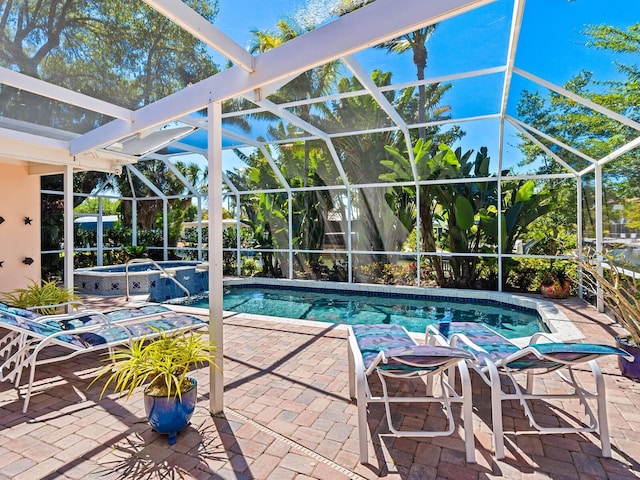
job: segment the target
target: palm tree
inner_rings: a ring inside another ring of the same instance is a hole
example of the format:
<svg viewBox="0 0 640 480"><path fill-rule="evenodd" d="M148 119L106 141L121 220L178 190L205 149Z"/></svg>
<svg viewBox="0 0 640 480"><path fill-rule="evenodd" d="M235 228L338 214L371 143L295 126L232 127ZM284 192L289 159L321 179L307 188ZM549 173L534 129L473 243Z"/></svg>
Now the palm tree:
<svg viewBox="0 0 640 480"><path fill-rule="evenodd" d="M385 49L388 51L399 54L412 50L413 62L416 67L418 80L424 80L428 56L426 44L436 29L436 24L425 27L397 38L381 43L375 47ZM371 3L376 0L343 0L333 11L336 15L343 16L367 4ZM423 124L426 120L427 109L426 104L427 98L425 85L421 83L418 87L418 123ZM426 127L422 126L419 129L419 137L425 139L426 131Z"/></svg>
<svg viewBox="0 0 640 480"><path fill-rule="evenodd" d="M391 146L401 150L406 148L404 136L395 129L381 132L337 137L333 140L349 179L354 184L365 184L379 181L382 174L389 172L382 162L389 157L386 147ZM358 206L365 247L375 251L396 250L405 239L409 231L400 227L406 222L387 219L379 212L387 211L387 196L384 189L361 190ZM385 125L389 118L370 95L341 98L325 108L323 120L319 120L321 128L330 131L342 131L374 129ZM417 100L414 89L409 88L399 92L391 90L385 93L386 98L405 119L415 111ZM448 108L438 106L444 94L451 85L429 85L429 118L441 120L447 118ZM458 136L458 131L449 131L440 133L437 127L429 129L429 135L439 142L450 141ZM338 92L343 93L361 89L360 83L354 78L343 78L338 85ZM391 73L374 70L371 75L374 84L379 87L391 85ZM390 243L385 244L385 238L390 239Z"/></svg>
<svg viewBox="0 0 640 480"><path fill-rule="evenodd" d="M335 85L339 64L334 61L302 73L282 87L279 91L271 95L271 99L277 104L295 99L308 99L320 97L332 91ZM254 37L250 50L253 54L265 52L314 29L315 25L310 24L304 25L285 20L279 20L274 31L252 31ZM300 224L301 231L298 236L302 241L302 249L319 248L320 244L312 245L309 239L322 237L316 229L320 223L324 224L323 219L319 218L311 218L307 215L303 215L304 221ZM305 141L303 145L304 150L301 177L303 187L308 187L310 180L319 180L317 175L310 175L310 168L312 153L314 149L313 142ZM304 122L311 123L312 119L312 104L303 104L290 109L295 114ZM303 202L304 212L311 212L312 206L319 203L312 192L305 192ZM280 138L287 133L281 122L275 128L271 127L267 133L273 138ZM317 214L325 216L326 212L320 209Z"/></svg>

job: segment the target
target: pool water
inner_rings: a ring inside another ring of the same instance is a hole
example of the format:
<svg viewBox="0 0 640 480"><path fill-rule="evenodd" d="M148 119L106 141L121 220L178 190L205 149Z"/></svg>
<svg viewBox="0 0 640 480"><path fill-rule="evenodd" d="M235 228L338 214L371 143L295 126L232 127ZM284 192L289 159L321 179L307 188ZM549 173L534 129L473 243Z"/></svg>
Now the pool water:
<svg viewBox="0 0 640 480"><path fill-rule="evenodd" d="M198 264L200 262L168 261L158 261L157 264L164 269L183 267L192 267ZM139 263L130 265L127 270L130 272L138 272L159 271L157 267L151 263ZM100 267L96 267L92 269L86 269L90 271L105 273L124 273L126 269L125 265L112 265L114 266Z"/></svg>
<svg viewBox="0 0 640 480"><path fill-rule="evenodd" d="M458 303L449 298L443 300L436 297L386 296L334 292L326 290L322 291L279 289L260 287L227 287L225 290L223 308L228 311L341 324L370 324L381 323L402 325L412 332L424 333L427 325L447 319L454 321L479 322L491 327L507 338L518 338L532 335L537 332L548 330L536 312L529 309L517 308L503 303L481 300L476 303L469 303L469 298ZM208 308L208 297L190 304L193 307Z"/></svg>

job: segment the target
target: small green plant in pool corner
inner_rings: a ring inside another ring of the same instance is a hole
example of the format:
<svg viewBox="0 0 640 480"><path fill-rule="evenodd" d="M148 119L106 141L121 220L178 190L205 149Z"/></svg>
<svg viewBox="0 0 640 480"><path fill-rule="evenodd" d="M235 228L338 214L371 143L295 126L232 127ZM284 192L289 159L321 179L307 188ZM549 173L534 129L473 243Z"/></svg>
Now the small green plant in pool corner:
<svg viewBox="0 0 640 480"><path fill-rule="evenodd" d="M54 280L48 281L40 281L30 280L28 287L16 289L8 293L0 294L0 300L5 303L21 308L46 307L33 309L39 313L46 315L58 313L56 306L68 303L78 299L73 290L59 286Z"/></svg>

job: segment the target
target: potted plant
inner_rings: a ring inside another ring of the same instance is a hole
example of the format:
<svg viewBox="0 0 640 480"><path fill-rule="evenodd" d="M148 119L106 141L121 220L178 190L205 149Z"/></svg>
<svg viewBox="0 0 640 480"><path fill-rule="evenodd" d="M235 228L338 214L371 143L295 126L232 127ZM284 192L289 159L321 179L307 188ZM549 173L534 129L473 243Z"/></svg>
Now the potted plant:
<svg viewBox="0 0 640 480"><path fill-rule="evenodd" d="M175 444L177 432L187 425L195 408L197 396L197 381L188 375L191 368L208 364L215 347L211 342L205 339L203 333L178 331L168 334L162 331L157 338L151 339L143 338L133 342L127 347L117 349L106 358L112 363L103 367L90 385L105 375L109 375L101 393L101 398L112 383L115 392L128 399L138 387L149 382L144 391L144 401L147 417L154 430L160 433L169 435L169 444Z"/></svg>
<svg viewBox="0 0 640 480"><path fill-rule="evenodd" d="M609 255L600 257L607 260L604 268L600 271L597 264L589 260L595 256L586 254L580 258L579 263L584 273L583 284L593 294L602 298L607 308L615 320L628 332L628 336L616 337L616 344L634 356L634 362L619 356L619 364L621 372L624 376L640 381L640 289L638 285L639 274L625 269L616 264L614 258Z"/></svg>
<svg viewBox="0 0 640 480"><path fill-rule="evenodd" d="M74 293L73 289L67 289L58 285L55 280L37 282L31 279L28 287L16 289L10 292L0 295L0 299L4 302L13 306L26 309L31 309L43 315L49 315L59 313L60 306L76 301L78 297Z"/></svg>
<svg viewBox="0 0 640 480"><path fill-rule="evenodd" d="M543 297L554 298L567 298L570 294L571 279L567 273L565 267L559 263L539 272L538 277L540 284L540 291Z"/></svg>

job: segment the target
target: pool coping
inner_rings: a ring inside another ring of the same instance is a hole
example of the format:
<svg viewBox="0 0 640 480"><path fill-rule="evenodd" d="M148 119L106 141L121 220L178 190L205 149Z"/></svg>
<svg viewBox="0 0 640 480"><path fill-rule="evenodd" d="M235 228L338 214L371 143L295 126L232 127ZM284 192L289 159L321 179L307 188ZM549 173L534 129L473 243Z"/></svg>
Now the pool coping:
<svg viewBox="0 0 640 480"><path fill-rule="evenodd" d="M341 291L348 290L354 292L379 293L379 292L423 296L454 298L466 298L501 303L536 311L554 336L561 341L575 341L586 337L553 302L531 295L515 294L495 291L421 287L369 284L354 284L308 280L298 280L278 279L258 277L258 278L224 279L224 286L239 285L259 285L273 287L283 286ZM305 325L322 328L326 328L329 323L308 320L224 311L223 315L225 319L238 315L251 320ZM207 309L170 304L171 308L185 313L200 314ZM519 345L526 345L530 337L522 337L509 340ZM346 329L347 325L337 325L337 329Z"/></svg>

